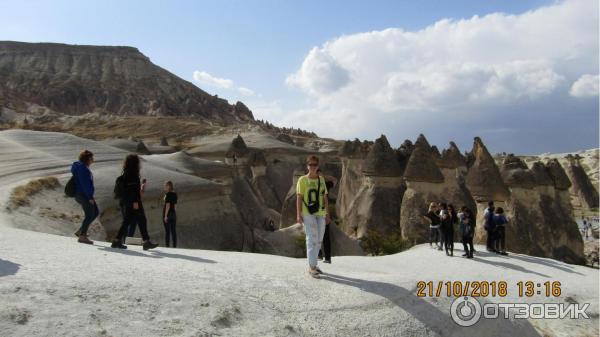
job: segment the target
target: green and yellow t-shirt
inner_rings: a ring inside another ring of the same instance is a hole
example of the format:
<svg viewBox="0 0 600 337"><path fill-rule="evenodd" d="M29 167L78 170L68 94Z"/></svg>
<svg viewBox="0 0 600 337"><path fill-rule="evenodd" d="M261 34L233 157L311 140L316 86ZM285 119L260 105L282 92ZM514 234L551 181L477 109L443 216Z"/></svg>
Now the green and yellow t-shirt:
<svg viewBox="0 0 600 337"><path fill-rule="evenodd" d="M303 201L302 206L303 214L310 214L306 206L309 201L310 190L317 190L318 184L318 180L314 179L308 178L308 174L304 176L301 176L298 180L296 188L296 193L303 196ZM323 177L319 177L320 181L320 187L318 192L319 198L319 211L311 215L321 216L325 216L327 212L325 208L325 195L328 193L325 181Z"/></svg>

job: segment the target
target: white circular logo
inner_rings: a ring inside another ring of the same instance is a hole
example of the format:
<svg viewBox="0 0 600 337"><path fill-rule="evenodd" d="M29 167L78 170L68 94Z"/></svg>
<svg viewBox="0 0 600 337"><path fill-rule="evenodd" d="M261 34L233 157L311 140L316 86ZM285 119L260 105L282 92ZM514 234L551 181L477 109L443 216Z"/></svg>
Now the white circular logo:
<svg viewBox="0 0 600 337"><path fill-rule="evenodd" d="M450 312L454 322L461 326L465 326L466 327L471 326L477 323L481 317L482 313L482 309L480 303L474 298L467 296L463 297L459 297L454 300L451 306Z"/></svg>

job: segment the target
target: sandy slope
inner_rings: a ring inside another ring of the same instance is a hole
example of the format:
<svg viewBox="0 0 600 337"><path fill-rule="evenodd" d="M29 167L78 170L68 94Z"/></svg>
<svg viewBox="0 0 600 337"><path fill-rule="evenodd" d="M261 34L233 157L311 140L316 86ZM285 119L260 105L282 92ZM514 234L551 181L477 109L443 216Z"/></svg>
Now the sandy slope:
<svg viewBox="0 0 600 337"><path fill-rule="evenodd" d="M93 246L77 244L75 239L0 226L0 330L3 336L307 336L591 336L598 334L598 270L565 264L554 260L515 255L508 258L482 254L473 260L446 257L426 246L418 246L406 252L386 257L342 257L334 259L334 264L322 266L327 275L322 280L314 280L305 274L306 260L259 254L159 248L147 253L136 247L123 251L107 248L107 243L98 242ZM504 280L510 282L509 297L501 301L524 301L515 297L517 280L559 280L562 284L562 296L556 299L532 298L528 302L566 301L567 297L580 303L593 303L588 311L595 317L589 320L484 320L469 328L458 327L449 317L450 298L424 299L415 296L417 280Z"/></svg>

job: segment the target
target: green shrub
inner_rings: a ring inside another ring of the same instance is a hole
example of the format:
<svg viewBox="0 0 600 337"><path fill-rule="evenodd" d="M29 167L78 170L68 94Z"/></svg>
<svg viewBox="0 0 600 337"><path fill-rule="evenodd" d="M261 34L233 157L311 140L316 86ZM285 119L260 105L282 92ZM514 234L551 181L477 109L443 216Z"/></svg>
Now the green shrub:
<svg viewBox="0 0 600 337"><path fill-rule="evenodd" d="M371 229L367 231L367 234L360 239L360 245L366 253L373 256L394 254L405 250L411 247L412 243L408 240L402 239L400 231L396 231L390 234L383 234L376 230Z"/></svg>

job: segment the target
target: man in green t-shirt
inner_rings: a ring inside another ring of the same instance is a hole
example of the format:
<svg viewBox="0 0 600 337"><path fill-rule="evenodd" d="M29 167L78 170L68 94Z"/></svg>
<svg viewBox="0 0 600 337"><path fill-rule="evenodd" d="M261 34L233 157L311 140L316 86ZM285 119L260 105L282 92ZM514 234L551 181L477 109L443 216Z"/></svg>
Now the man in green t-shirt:
<svg viewBox="0 0 600 337"><path fill-rule="evenodd" d="M306 237L307 255L309 266L309 274L313 277L318 278L321 271L317 265L317 261L318 253L320 249L325 229L325 223L330 221L328 213L327 187L323 178L319 176L317 172L319 164L319 160L317 156L311 155L307 159L308 174L299 178L296 188L297 198L296 206L297 212L297 223L303 223Z"/></svg>

